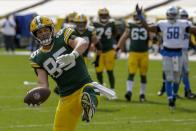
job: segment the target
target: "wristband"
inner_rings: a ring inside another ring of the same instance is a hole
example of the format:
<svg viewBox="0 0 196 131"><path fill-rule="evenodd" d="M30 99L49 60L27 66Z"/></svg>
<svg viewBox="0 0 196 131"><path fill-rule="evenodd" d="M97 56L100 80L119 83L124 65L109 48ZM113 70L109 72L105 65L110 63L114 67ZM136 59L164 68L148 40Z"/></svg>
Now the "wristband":
<svg viewBox="0 0 196 131"><path fill-rule="evenodd" d="M80 54L75 50L73 50L71 54L73 54L75 57L75 59L79 57Z"/></svg>

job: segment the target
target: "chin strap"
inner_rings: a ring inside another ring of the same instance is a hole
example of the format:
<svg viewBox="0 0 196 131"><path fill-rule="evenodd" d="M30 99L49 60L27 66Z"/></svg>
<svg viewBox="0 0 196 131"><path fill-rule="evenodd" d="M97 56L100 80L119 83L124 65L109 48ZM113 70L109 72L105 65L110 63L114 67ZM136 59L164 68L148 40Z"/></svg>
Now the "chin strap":
<svg viewBox="0 0 196 131"><path fill-rule="evenodd" d="M50 45L52 41L52 38L51 37L48 39L40 41L40 44L45 46L46 45Z"/></svg>

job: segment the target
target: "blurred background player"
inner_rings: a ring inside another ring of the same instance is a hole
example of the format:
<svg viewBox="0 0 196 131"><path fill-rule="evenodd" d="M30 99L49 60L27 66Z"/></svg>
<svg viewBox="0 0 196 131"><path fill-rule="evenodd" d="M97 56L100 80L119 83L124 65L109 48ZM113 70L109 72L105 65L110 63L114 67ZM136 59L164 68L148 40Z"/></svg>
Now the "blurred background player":
<svg viewBox="0 0 196 131"><path fill-rule="evenodd" d="M133 20L135 21L129 22L128 21L127 27L125 31L121 37L118 43L117 48L121 48L124 46L125 42L129 37L131 41L131 43L129 48L128 65L128 69L129 73L127 81L127 91L125 95L126 100L129 101L131 100L133 84L134 82L134 77L137 72L138 68L140 72L141 81L140 88L140 93L139 100L142 102L146 101L145 100L145 91L147 80L147 76L146 76L148 68L148 60L149 62L148 55L148 46L149 34L147 30L143 27L139 19L138 18L136 12L133 16Z"/></svg>
<svg viewBox="0 0 196 131"><path fill-rule="evenodd" d="M79 14L75 16L73 20L73 21L75 25L76 35L81 37L85 39L89 44L89 45L87 49L83 54L83 55L85 62L86 63L87 63L87 59L90 48L93 46L93 47L96 46L97 42L97 40L96 31L94 27L92 26L87 25L88 21L87 17L86 16L82 14Z"/></svg>
<svg viewBox="0 0 196 131"><path fill-rule="evenodd" d="M175 108L176 96L177 91L178 89L181 76L182 68L182 50L184 42L184 37L185 33L196 33L196 28L191 26L190 25L188 21L180 20L178 20L178 10L176 7L172 7L168 9L166 13L167 19L168 20L164 20L158 21L158 24L156 25L149 26L146 22L145 18L142 14L142 9L138 7L138 4L136 7L137 14L139 18L142 22L146 29L152 32L158 33L160 32L162 33L163 43L163 49L161 53L163 57L163 69L165 73L166 78L165 83L165 88L167 93L168 99L168 104L171 109Z"/></svg>
<svg viewBox="0 0 196 131"><path fill-rule="evenodd" d="M196 97L196 95L193 93L192 93L189 80L189 75L188 58L188 51L190 40L189 42L190 38L190 34L189 33L185 33L184 38L182 54L182 61L183 65L182 66L182 74L181 79L184 85L184 96L187 98L192 99ZM189 16L187 11L183 9L180 9L179 12L179 19L186 20L188 20ZM164 88L165 82L163 82L163 86L162 87L158 93L159 96L163 95L163 94L165 91L165 86ZM163 78L165 81L165 74L163 74ZM192 23L189 21L188 21L191 27Z"/></svg>
<svg viewBox="0 0 196 131"><path fill-rule="evenodd" d="M115 52L113 48L113 46L115 43L115 39L114 37L116 32L114 20L110 19L110 17L108 9L104 8L98 10L98 20L93 22L93 26L95 27L97 34L98 40L101 44L102 46L102 50L101 48L102 53L101 54L96 56L95 65L97 78L99 82L99 83L103 84L103 73L104 69L106 70L108 75L110 86L110 88L114 90L115 88L115 79L113 69L114 69L115 61ZM115 97L114 99L116 99Z"/></svg>
<svg viewBox="0 0 196 131"><path fill-rule="evenodd" d="M3 21L1 23L0 28L2 28L3 40L4 40L5 48L5 49L8 54L11 50L11 53L14 53L15 51L15 44L16 28L16 23L13 15L7 15Z"/></svg>
<svg viewBox="0 0 196 131"><path fill-rule="evenodd" d="M64 21L62 25L62 28L71 27L71 28L75 28L74 19L74 18L77 14L77 12L73 12L71 13L70 13L66 16Z"/></svg>
<svg viewBox="0 0 196 131"><path fill-rule="evenodd" d="M98 103L97 97L93 87L89 84L92 80L89 75L86 66L82 57L82 53L86 50L88 46L88 42L84 39L75 35L75 31L71 28L64 28L56 34L54 32L54 25L51 19L47 17L43 16L37 16L32 20L30 28L32 34L39 43L41 47L37 50L31 54L31 65L35 70L37 75L38 81L38 87L49 88L48 74L50 75L57 85L59 90L60 97L55 116L53 131L74 131L75 129L81 114L82 114L82 120L88 122L89 122L95 113L95 109Z"/></svg>

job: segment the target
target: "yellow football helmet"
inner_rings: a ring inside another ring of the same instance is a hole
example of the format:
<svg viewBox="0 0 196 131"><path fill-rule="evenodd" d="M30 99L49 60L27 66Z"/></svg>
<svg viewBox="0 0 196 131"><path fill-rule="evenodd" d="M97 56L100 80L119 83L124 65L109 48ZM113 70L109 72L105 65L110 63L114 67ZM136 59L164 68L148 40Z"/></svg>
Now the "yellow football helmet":
<svg viewBox="0 0 196 131"><path fill-rule="evenodd" d="M80 33L81 32L85 31L87 23L87 16L86 16L82 14L78 14L80 15L76 15L74 18L74 20L73 20L76 26L76 31L77 29Z"/></svg>
<svg viewBox="0 0 196 131"><path fill-rule="evenodd" d="M107 23L110 17L109 12L109 10L105 8L100 9L98 10L98 14L100 22L105 23Z"/></svg>
<svg viewBox="0 0 196 131"><path fill-rule="evenodd" d="M44 16L36 16L36 18L35 16L31 22L30 27L30 31L31 33L35 38L41 45L47 45L51 44L52 40L54 36L54 24L52 20L48 17ZM36 33L39 29L47 27L51 30L50 36L49 34L47 37L41 39L37 37Z"/></svg>
<svg viewBox="0 0 196 131"><path fill-rule="evenodd" d="M77 14L77 12L73 12L71 13L70 13L66 16L65 21L67 23L72 23L74 19Z"/></svg>

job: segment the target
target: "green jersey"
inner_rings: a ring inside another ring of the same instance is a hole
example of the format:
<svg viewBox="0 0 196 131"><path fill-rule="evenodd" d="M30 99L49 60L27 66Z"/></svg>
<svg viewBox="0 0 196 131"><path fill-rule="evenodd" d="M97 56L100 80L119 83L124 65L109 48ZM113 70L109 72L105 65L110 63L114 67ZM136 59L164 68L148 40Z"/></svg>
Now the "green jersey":
<svg viewBox="0 0 196 131"><path fill-rule="evenodd" d="M41 68L45 70L52 78L56 83L59 88L60 97L61 96L66 96L71 94L83 86L83 85L92 81L89 75L85 64L82 57L80 56L73 62L65 67L61 68L59 66L56 62L56 58L61 55L69 54L74 50L67 44L70 38L75 35L75 31L73 29L69 28L65 28L65 29L60 30L55 37L53 41L53 47L49 50L51 51L45 51L41 48L31 54L30 60L32 61L32 67L35 68Z"/></svg>
<svg viewBox="0 0 196 131"><path fill-rule="evenodd" d="M113 45L115 41L115 40L114 36L116 32L115 29L115 24L113 20L108 20L110 21L105 24L101 24L103 23L97 22L97 21L93 23L93 25L96 29L98 39L102 45L102 51L105 52L109 51L109 50L113 49Z"/></svg>
<svg viewBox="0 0 196 131"><path fill-rule="evenodd" d="M78 32L76 29L76 35L81 37L85 39L87 42L88 40L89 45L87 49L83 54L84 57L87 57L90 46L92 41L91 40L92 37L95 36L96 36L96 31L94 27L90 26L88 26L85 31L81 33L82 32Z"/></svg>
<svg viewBox="0 0 196 131"><path fill-rule="evenodd" d="M130 23L129 21L128 25L129 31L130 29L129 37L131 41L131 42L130 46L129 51L138 52L144 52L148 51L148 43L149 37L148 32L144 27L134 23Z"/></svg>

